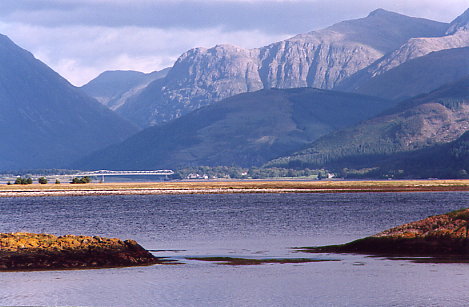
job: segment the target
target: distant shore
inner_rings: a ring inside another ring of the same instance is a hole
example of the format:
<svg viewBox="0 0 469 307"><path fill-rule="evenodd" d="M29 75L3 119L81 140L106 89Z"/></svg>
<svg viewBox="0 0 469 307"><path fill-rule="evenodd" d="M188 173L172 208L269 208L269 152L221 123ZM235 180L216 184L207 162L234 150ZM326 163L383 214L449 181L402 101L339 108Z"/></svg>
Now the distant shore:
<svg viewBox="0 0 469 307"><path fill-rule="evenodd" d="M286 181L243 180L239 181L181 181L157 182L101 183L79 184L62 184L4 185L0 186L0 197L29 197L52 196L133 195L180 194L223 194L246 193L349 193L372 192L427 192L450 191L469 191L469 180L394 180L372 181Z"/></svg>

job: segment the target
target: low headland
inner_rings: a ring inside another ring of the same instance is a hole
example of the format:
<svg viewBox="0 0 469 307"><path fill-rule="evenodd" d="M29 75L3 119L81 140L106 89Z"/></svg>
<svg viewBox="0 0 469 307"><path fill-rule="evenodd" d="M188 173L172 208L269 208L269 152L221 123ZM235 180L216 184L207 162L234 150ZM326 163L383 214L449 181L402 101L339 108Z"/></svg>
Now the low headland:
<svg viewBox="0 0 469 307"><path fill-rule="evenodd" d="M318 181L284 180L272 181L258 180L218 181L213 180L209 181L185 181L151 182L105 183L70 184L43 184L21 185L0 185L0 197L55 196L107 195L140 195L163 194L212 194L235 193L346 193L369 192L427 192L450 191L469 191L469 180L387 180L365 181L338 181L330 180Z"/></svg>
<svg viewBox="0 0 469 307"><path fill-rule="evenodd" d="M154 256L133 240L127 240L123 241L119 239L94 236L77 236L73 235L57 236L49 234L19 233L2 233L0 236L0 271L49 270L78 269L103 268L137 266L165 263L165 260Z"/></svg>
<svg viewBox="0 0 469 307"><path fill-rule="evenodd" d="M463 209L445 214L432 216L422 220L402 225L365 238L341 245L336 245L316 247L311 247L299 248L303 251L317 253L354 253L389 256L430 257L442 257L469 260L469 209Z"/></svg>

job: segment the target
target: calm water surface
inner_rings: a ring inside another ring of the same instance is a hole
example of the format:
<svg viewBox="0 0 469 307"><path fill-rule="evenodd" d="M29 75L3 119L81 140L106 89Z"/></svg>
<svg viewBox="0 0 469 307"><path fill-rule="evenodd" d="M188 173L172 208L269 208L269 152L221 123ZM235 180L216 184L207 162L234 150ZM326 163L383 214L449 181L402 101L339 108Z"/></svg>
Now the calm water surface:
<svg viewBox="0 0 469 307"><path fill-rule="evenodd" d="M469 206L469 192L450 192L445 193L370 193L348 194L285 194L183 195L17 198L0 198L0 232L42 232L60 235L69 233L135 239L149 250L161 250L154 255L171 257L184 261L183 265L75 271L28 272L0 273L0 305L148 306L467 306L469 299L469 264L421 264L355 255L307 254L294 252L288 247L344 243L407 222ZM336 259L341 261L298 264L270 264L254 266L225 266L207 262L183 260L193 255L261 258L278 257Z"/></svg>

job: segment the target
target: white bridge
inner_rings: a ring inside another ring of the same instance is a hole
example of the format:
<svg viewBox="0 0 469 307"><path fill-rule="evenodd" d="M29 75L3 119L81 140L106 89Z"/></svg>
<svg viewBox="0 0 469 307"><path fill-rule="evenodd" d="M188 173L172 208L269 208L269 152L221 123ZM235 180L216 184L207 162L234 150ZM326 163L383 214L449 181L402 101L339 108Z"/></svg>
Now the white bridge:
<svg viewBox="0 0 469 307"><path fill-rule="evenodd" d="M83 172L78 174L74 174L74 176L104 176L102 175L109 176L114 176L135 175L171 175L175 173L171 170L164 170L142 171L121 171L101 170L97 170L99 171L95 171Z"/></svg>
<svg viewBox="0 0 469 307"><path fill-rule="evenodd" d="M97 170L99 171L94 171L84 172L76 174L73 174L73 176L80 177L89 176L87 177L101 176L102 178L103 183L104 181L104 176L127 176L125 175L132 176L168 176L174 174L174 171L170 170L156 170L148 171L150 170L142 171L121 171L101 170Z"/></svg>

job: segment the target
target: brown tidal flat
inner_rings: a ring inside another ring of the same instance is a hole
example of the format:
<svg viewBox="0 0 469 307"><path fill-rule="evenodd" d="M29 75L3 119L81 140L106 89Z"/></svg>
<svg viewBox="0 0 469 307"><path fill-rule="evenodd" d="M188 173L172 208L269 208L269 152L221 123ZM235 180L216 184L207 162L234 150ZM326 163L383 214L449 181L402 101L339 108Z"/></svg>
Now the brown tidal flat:
<svg viewBox="0 0 469 307"><path fill-rule="evenodd" d="M297 258L279 258L257 259L244 258L222 257L189 257L185 259L192 260L205 261L217 263L221 265L231 265L235 266L246 265L276 264L297 264L315 262L337 261L339 260L323 259Z"/></svg>
<svg viewBox="0 0 469 307"><path fill-rule="evenodd" d="M239 181L183 181L132 183L99 183L81 184L11 185L0 185L0 197L50 196L110 195L137 195L160 194L212 194L235 193L342 193L365 192L422 192L445 191L469 191L469 180L399 180L367 181L273 181L244 180Z"/></svg>

